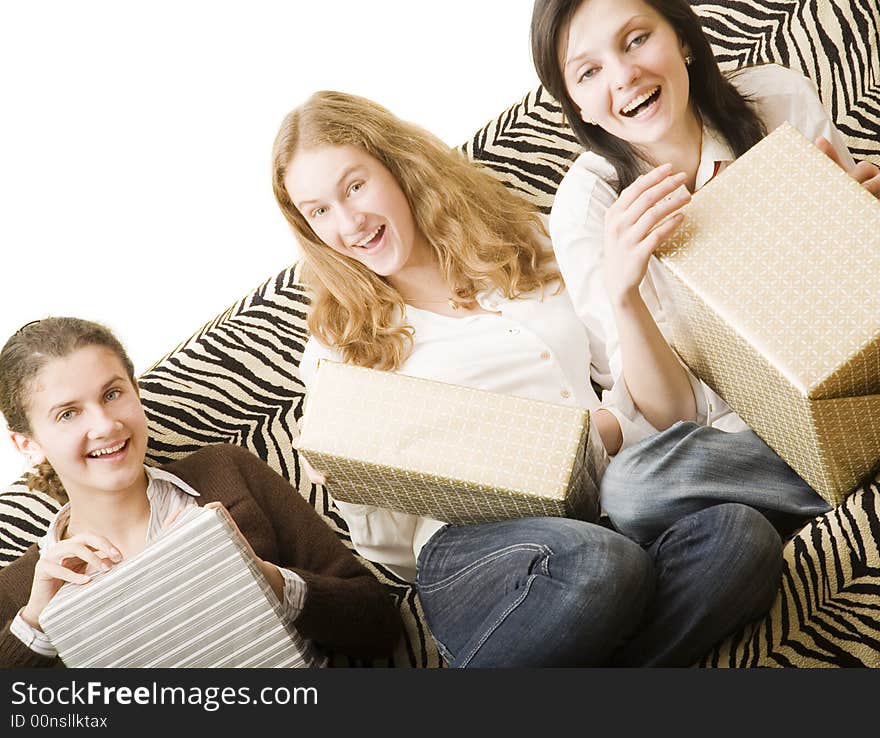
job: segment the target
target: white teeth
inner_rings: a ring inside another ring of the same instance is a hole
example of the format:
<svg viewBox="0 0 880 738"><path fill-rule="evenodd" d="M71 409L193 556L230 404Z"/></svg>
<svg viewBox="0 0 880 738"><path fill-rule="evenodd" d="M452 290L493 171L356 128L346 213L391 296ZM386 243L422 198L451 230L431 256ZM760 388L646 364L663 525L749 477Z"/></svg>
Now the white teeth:
<svg viewBox="0 0 880 738"><path fill-rule="evenodd" d="M651 90L637 97L621 110L625 115L630 112L650 98L660 87L656 87Z"/></svg>
<svg viewBox="0 0 880 738"><path fill-rule="evenodd" d="M108 455L116 452L120 450L124 447L126 442L124 441L113 447L110 447L91 452L88 455L91 457L96 458L104 455Z"/></svg>
<svg viewBox="0 0 880 738"><path fill-rule="evenodd" d="M375 237L380 231L382 226L378 227L372 232L354 244L354 246L363 247Z"/></svg>

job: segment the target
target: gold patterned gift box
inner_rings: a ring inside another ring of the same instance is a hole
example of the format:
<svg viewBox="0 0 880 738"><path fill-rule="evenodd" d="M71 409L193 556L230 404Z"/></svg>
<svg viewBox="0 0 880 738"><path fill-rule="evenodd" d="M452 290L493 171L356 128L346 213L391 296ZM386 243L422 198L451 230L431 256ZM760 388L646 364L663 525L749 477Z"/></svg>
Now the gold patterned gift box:
<svg viewBox="0 0 880 738"><path fill-rule="evenodd" d="M657 254L665 268L659 275L675 296L667 309L673 346L693 372L723 397L740 415L799 475L832 504L839 504L880 461L880 263L880 203L794 128L784 123L694 195L682 226Z"/></svg>
<svg viewBox="0 0 880 738"><path fill-rule="evenodd" d="M298 448L313 467L327 473L329 493L338 500L387 508L456 524L465 524L531 516L564 516L594 521L598 515L598 491L594 479L599 461L591 450L588 410L580 409L322 360L310 390Z"/></svg>
<svg viewBox="0 0 880 738"><path fill-rule="evenodd" d="M40 623L66 667L306 667L323 659L293 626L281 619L279 602L236 531L220 510L193 507L183 512L176 523L140 553L95 576L87 585L65 584L41 613Z"/></svg>

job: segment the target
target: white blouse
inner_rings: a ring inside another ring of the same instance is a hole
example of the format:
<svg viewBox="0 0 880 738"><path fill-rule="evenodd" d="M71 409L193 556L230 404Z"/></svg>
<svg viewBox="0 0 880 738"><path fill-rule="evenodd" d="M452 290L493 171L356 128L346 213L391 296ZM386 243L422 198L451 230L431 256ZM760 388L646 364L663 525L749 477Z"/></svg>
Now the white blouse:
<svg viewBox="0 0 880 738"><path fill-rule="evenodd" d="M575 308L587 331L595 379L604 389L624 385L617 329L602 274L602 256L605 212L617 198L615 170L606 159L587 151L576 160L558 188L550 216L549 228L555 256ZM850 169L854 164L841 135L831 122L819 99L813 83L796 72L773 64L745 69L730 79L741 92L753 101L769 132L787 120L810 140L822 135L832 142L845 166ZM748 427L719 396L688 372L697 400L697 421L735 433ZM708 182L715 173L716 161L722 169L735 158L727 142L711 128L704 126L700 161L696 177L696 190ZM653 256L640 291L662 333L669 335L664 305L669 299L664 270ZM639 438L656 431L632 404L624 430L624 448L638 439L627 436L634 427L640 429Z"/></svg>

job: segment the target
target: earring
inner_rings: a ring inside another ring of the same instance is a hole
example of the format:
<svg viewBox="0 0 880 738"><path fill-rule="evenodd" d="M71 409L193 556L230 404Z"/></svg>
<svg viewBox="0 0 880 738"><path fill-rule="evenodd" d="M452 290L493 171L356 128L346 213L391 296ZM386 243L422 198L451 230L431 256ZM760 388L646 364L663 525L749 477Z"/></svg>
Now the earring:
<svg viewBox="0 0 880 738"><path fill-rule="evenodd" d="M690 54L689 54L684 57L684 59L686 66L690 66L693 62L694 61L694 57Z"/></svg>

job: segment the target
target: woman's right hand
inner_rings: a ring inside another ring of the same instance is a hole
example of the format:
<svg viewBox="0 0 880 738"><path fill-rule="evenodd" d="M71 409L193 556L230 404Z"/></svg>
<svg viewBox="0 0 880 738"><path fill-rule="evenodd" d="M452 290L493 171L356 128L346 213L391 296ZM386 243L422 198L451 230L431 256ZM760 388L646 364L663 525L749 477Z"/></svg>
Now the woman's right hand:
<svg viewBox="0 0 880 738"><path fill-rule="evenodd" d="M671 174L671 164L664 164L637 178L606 211L604 235L604 271L608 294L615 306L625 303L637 293L646 273L649 260L656 248L666 240L682 222L683 214L675 212L690 201L691 195L684 186L686 175L682 172Z"/></svg>
<svg viewBox="0 0 880 738"><path fill-rule="evenodd" d="M56 543L50 547L42 554L35 567L33 582L29 600L21 612L21 616L29 625L40 630L39 617L46 606L65 582L69 582L82 585L91 581L92 576L84 571L106 571L122 560L122 554L109 540L100 535L89 533L80 533Z"/></svg>
<svg viewBox="0 0 880 738"><path fill-rule="evenodd" d="M876 198L880 199L880 167L868 161L860 161L851 169L847 169L833 145L827 138L820 136L813 141L815 145L850 176Z"/></svg>

